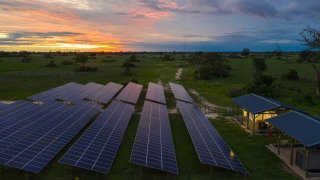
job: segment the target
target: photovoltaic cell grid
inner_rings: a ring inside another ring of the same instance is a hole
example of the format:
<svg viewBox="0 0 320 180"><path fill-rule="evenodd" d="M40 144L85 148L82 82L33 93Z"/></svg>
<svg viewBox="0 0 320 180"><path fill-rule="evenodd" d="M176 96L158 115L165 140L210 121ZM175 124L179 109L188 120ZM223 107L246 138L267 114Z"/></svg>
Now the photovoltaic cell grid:
<svg viewBox="0 0 320 180"><path fill-rule="evenodd" d="M123 85L118 84L110 82L108 84L100 88L96 91L85 98L87 99L101 103L106 104L122 89Z"/></svg>
<svg viewBox="0 0 320 180"><path fill-rule="evenodd" d="M57 154L98 112L99 108L91 104L85 103L80 103L77 105L71 106L60 103L46 103L46 105L41 105L44 109L40 110L33 115L30 115L25 118L17 119L17 122L7 121L9 122L3 127L1 127L0 151L0 164L20 169L31 172L37 173L41 171Z"/></svg>
<svg viewBox="0 0 320 180"><path fill-rule="evenodd" d="M128 125L130 119L134 111L134 106L124 103L117 101L113 101L108 107L97 119L72 147L69 150L60 160L60 162L66 164L86 169L104 173L108 173L111 167L116 155L122 140L123 136Z"/></svg>
<svg viewBox="0 0 320 180"><path fill-rule="evenodd" d="M4 116L8 116L12 114L16 114L27 109L32 106L37 106L36 104L32 103L33 102L18 100L20 101L17 101L11 104L7 105L4 108L0 109L0 117ZM0 122L1 124L1 120Z"/></svg>
<svg viewBox="0 0 320 180"><path fill-rule="evenodd" d="M242 173L249 173L236 156L235 156L233 152L217 131L203 114L200 109L193 105L194 104L186 103L181 101L177 101L178 108L182 115L193 143L198 155L200 161L204 164L215 166L231 170Z"/></svg>
<svg viewBox="0 0 320 180"><path fill-rule="evenodd" d="M166 102L163 86L158 84L150 83L149 83L147 92L146 97L146 99L152 101L164 104L166 104Z"/></svg>
<svg viewBox="0 0 320 180"><path fill-rule="evenodd" d="M0 112L2 108L3 110L7 105L8 104L0 103Z"/></svg>
<svg viewBox="0 0 320 180"><path fill-rule="evenodd" d="M65 84L61 86L59 86L55 88L48 90L32 96L28 97L28 99L35 101L55 101L61 94L65 94L69 92L69 91L73 91L78 89L79 88L83 86L83 85L72 82Z"/></svg>
<svg viewBox="0 0 320 180"><path fill-rule="evenodd" d="M57 99L69 102L75 102L73 103L79 102L85 99L85 97L86 97L91 94L98 90L99 88L103 87L103 85L91 82L85 85L82 85L78 87L59 94L56 98Z"/></svg>
<svg viewBox="0 0 320 180"><path fill-rule="evenodd" d="M182 85L175 84L173 83L169 83L170 86L176 100L179 100L187 102L192 103L194 102L192 98L186 90Z"/></svg>
<svg viewBox="0 0 320 180"><path fill-rule="evenodd" d="M131 155L130 162L136 164L157 169L160 170L173 173L178 175L178 170L175 153L171 131L169 120L168 113L166 106L161 104L145 101L138 128Z"/></svg>
<svg viewBox="0 0 320 180"><path fill-rule="evenodd" d="M116 98L116 99L121 101L130 103L135 104L137 103L139 96L142 90L143 86L138 84L132 83L130 82L120 93Z"/></svg>

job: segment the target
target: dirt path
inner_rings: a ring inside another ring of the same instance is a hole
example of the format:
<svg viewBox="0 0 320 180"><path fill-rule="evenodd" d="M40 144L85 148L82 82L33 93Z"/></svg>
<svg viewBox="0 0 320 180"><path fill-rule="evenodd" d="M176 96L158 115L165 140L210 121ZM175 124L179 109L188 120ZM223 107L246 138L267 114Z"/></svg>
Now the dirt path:
<svg viewBox="0 0 320 180"><path fill-rule="evenodd" d="M175 76L175 80L180 80L182 75L183 69L184 68L178 68L178 69Z"/></svg>
<svg viewBox="0 0 320 180"><path fill-rule="evenodd" d="M218 109L217 112L220 109L224 109L228 111L229 111L233 110L230 108L219 106L209 102L210 101L208 101L203 97L195 90L193 89L189 89L190 93L197 97L201 103L201 104L206 106L207 108L212 109ZM206 116L206 117L211 118L215 118L219 116L219 114L215 112L208 113L204 108L201 108L201 109Z"/></svg>

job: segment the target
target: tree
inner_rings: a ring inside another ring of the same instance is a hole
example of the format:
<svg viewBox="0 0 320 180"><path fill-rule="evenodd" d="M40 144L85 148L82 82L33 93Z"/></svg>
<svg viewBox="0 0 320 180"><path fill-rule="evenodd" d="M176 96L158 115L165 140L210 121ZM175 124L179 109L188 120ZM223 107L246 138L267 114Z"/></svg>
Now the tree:
<svg viewBox="0 0 320 180"><path fill-rule="evenodd" d="M244 48L242 51L242 56L248 56L250 53L250 49L248 48Z"/></svg>
<svg viewBox="0 0 320 180"><path fill-rule="evenodd" d="M248 93L253 93L262 94L260 95L275 97L277 92L276 93L276 88L277 88L273 83L275 79L271 76L264 75L263 73L266 71L267 67L266 63L264 58L254 58L253 61L253 66L255 70L254 79L254 80L245 87L245 91L246 89Z"/></svg>
<svg viewBox="0 0 320 180"><path fill-rule="evenodd" d="M299 40L301 41L307 46L311 49L315 49L319 50L320 48L320 31L315 29L308 26L299 33L302 38L302 39ZM310 65L312 66L315 72L316 76L316 89L317 87L316 94L318 98L320 95L320 68L318 67L314 64Z"/></svg>
<svg viewBox="0 0 320 180"><path fill-rule="evenodd" d="M82 67L80 68L85 69L85 64L88 60L88 56L87 55L83 53L80 53L76 55L75 58L75 62L77 63L81 63L82 65Z"/></svg>
<svg viewBox="0 0 320 180"><path fill-rule="evenodd" d="M220 77L218 78L229 76L229 71L231 68L230 66L225 64L225 60L217 53L206 53L204 54L195 54L192 61L195 65L196 68L195 73L196 78L201 79L210 79L214 77Z"/></svg>
<svg viewBox="0 0 320 180"><path fill-rule="evenodd" d="M265 64L265 59L263 58L254 58L253 61L253 65L255 69L256 75L262 75L262 73L266 71L267 67L266 62Z"/></svg>

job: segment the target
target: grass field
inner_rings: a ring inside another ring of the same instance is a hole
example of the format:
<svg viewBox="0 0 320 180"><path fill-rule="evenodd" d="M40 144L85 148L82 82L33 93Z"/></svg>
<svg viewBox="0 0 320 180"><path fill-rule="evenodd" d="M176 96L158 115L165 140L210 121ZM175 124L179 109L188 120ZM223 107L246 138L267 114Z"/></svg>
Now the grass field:
<svg viewBox="0 0 320 180"><path fill-rule="evenodd" d="M53 58L58 67L50 68L44 66L53 59L45 59L39 55L34 55L31 63L21 63L19 58L1 58L0 67L0 100L12 100L23 99L29 96L71 81L81 83L95 82L105 84L110 81L118 83L125 83L135 78L146 88L148 82L156 82L161 81L162 83L177 82L174 78L177 68L188 63L177 55L175 61L160 61L160 56L152 55L138 55L137 59L141 61L136 63L137 67L132 72L132 76L125 75L121 65L128 56L119 56L114 55L110 57L100 56L95 59L90 59L89 65L98 67L100 71L89 73L77 73L73 71L76 65L62 66L61 62L74 59L70 56ZM244 179L242 175L218 168L213 168L211 173L210 167L201 164L194 149L190 138L181 116L177 114L170 114L170 122L172 130L179 168L179 177L146 168L142 168L129 163L130 154L139 120L139 114L142 108L145 91L144 90L136 107L136 112L130 122L120 148L109 175L100 174L60 164L56 162L71 145L65 147L48 167L39 174L30 174L30 179L42 180L53 179L70 179L70 177L78 177L82 179L195 179ZM296 177L287 172L279 159L266 149L265 145L276 141L269 137L254 137L250 136L236 124L223 117L211 120L213 124L233 149L251 173L245 179L297 179ZM183 79L178 81L188 87L196 90L211 103L224 106L231 106L231 100L226 94L233 87L242 87L252 80L253 69L251 63L251 58L245 59L230 59L228 63L232 66L231 77L206 81L195 80L192 75L193 66L184 66ZM294 82L280 80L284 87L281 91L281 100L290 104L306 110L316 115L319 106L318 99L315 105L297 103L294 98L298 92L290 90L290 87L299 86L303 91L314 91L314 77L312 67L308 64L301 64L295 63L296 56L291 56L289 62L273 59L267 60L268 68L267 73L278 77L289 68L296 68L304 81ZM10 168L2 167L0 179L24 179L26 173ZM166 96L169 109L175 108L175 103L172 93L167 92ZM106 59L115 61L101 62Z"/></svg>

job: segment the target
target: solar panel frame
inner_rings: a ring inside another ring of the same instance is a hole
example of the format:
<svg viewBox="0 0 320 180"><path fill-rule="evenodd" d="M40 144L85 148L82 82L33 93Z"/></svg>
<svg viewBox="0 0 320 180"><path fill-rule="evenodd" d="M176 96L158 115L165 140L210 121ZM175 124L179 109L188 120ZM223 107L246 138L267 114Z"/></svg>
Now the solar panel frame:
<svg viewBox="0 0 320 180"><path fill-rule="evenodd" d="M234 155L234 153L218 132L204 115L198 107L192 104L180 101L177 101L178 108L183 117L185 123L201 163L235 171L241 173L248 174L247 170L240 161L237 156Z"/></svg>
<svg viewBox="0 0 320 180"><path fill-rule="evenodd" d="M104 112L102 112L99 116L94 122L68 151L64 155L58 162L81 168L103 173L108 174L111 168L116 155L121 143L123 137L132 115L134 111L134 106L129 104L117 101L113 101Z"/></svg>
<svg viewBox="0 0 320 180"><path fill-rule="evenodd" d="M176 84L169 82L169 84L176 100L178 100L190 103L194 103L194 101L187 91L182 85Z"/></svg>
<svg viewBox="0 0 320 180"><path fill-rule="evenodd" d="M162 171L169 172L174 174L178 174L178 169L173 140L170 125L167 107L161 104L148 101L145 101L139 124L130 158L130 162L136 164L151 168L157 169Z"/></svg>
<svg viewBox="0 0 320 180"><path fill-rule="evenodd" d="M162 85L156 84L149 82L148 88L147 90L146 99L152 101L164 104L166 104L166 100L164 92L164 89Z"/></svg>
<svg viewBox="0 0 320 180"><path fill-rule="evenodd" d="M65 106L69 109L67 111L56 116L57 113L52 113L53 118L48 118L45 120L50 120L44 125L34 131L30 132L22 139L16 141L13 136L11 140L15 141L14 145L12 145L6 148L1 150L0 155L0 164L7 166L16 168L35 173L39 173L58 153L98 112L99 108L91 104L86 103L82 103L74 106Z"/></svg>
<svg viewBox="0 0 320 180"><path fill-rule="evenodd" d="M127 85L120 93L116 98L116 99L127 103L136 104L138 100L143 87L142 85L130 82Z"/></svg>

